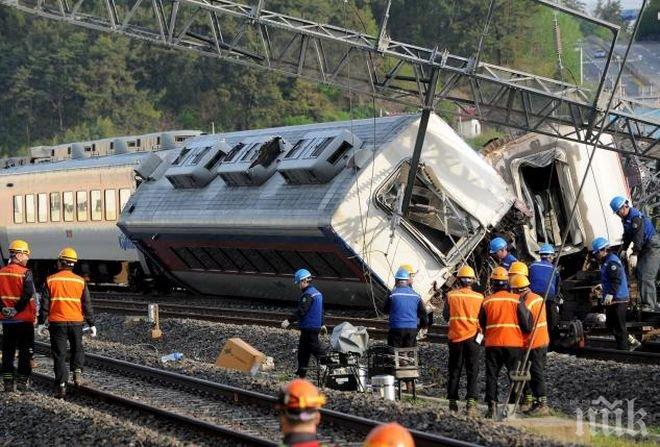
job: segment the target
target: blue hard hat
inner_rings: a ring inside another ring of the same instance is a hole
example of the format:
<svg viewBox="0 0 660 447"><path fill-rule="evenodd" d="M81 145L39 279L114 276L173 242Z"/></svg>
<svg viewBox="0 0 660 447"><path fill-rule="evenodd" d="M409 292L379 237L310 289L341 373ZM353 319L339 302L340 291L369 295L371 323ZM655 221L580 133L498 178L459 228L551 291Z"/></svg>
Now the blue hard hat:
<svg viewBox="0 0 660 447"><path fill-rule="evenodd" d="M306 269L300 269L294 273L294 284L298 284L303 280L307 278L309 278L313 275Z"/></svg>
<svg viewBox="0 0 660 447"><path fill-rule="evenodd" d="M624 197L620 196L615 196L610 202L610 206L613 212L617 213L620 208L625 204L627 203L627 201Z"/></svg>
<svg viewBox="0 0 660 447"><path fill-rule="evenodd" d="M399 268L396 273L395 275L395 279L398 280L409 280L410 278L410 274L407 269L403 268Z"/></svg>
<svg viewBox="0 0 660 447"><path fill-rule="evenodd" d="M539 254L544 255L550 255L555 254L555 250L553 245L548 243L544 243L539 249Z"/></svg>
<svg viewBox="0 0 660 447"><path fill-rule="evenodd" d="M495 253L499 250L506 248L507 248L508 244L507 243L504 239L500 237L497 237L491 240L489 245L490 253Z"/></svg>
<svg viewBox="0 0 660 447"><path fill-rule="evenodd" d="M595 253L605 248L608 248L610 244L608 240L604 237L596 237L592 242L591 247L593 252Z"/></svg>

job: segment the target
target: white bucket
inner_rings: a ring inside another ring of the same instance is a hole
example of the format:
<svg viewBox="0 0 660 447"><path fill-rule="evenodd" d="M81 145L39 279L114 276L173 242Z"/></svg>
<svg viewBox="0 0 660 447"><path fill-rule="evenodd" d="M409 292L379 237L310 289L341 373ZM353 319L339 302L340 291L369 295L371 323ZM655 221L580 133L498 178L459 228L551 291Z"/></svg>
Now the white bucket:
<svg viewBox="0 0 660 447"><path fill-rule="evenodd" d="M372 377L371 381L372 385L372 389L374 393L380 395L383 399L394 401L395 399L394 377L390 375L380 375Z"/></svg>

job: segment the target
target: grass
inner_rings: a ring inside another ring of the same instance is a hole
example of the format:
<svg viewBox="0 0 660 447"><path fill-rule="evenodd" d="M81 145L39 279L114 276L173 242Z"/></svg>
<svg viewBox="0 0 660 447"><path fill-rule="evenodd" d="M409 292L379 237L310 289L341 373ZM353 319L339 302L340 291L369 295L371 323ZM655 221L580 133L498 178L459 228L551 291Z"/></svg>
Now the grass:
<svg viewBox="0 0 660 447"><path fill-rule="evenodd" d="M591 435L591 442L588 444L595 447L658 447L658 441L649 439L639 440L633 439L629 437L608 436L600 433L596 433Z"/></svg>

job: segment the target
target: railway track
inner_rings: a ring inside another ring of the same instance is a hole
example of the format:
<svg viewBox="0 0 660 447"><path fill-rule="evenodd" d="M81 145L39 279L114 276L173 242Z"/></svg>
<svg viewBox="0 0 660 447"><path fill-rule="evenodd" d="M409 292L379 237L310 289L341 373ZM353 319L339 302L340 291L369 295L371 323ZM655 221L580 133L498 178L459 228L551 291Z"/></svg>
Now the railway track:
<svg viewBox="0 0 660 447"><path fill-rule="evenodd" d="M96 383L102 380L104 388L114 388L114 392L88 385L80 387L79 392L87 396L152 415L157 418L177 423L195 432L220 438L236 440L242 445L272 446L276 445L278 426L276 415L273 409L276 398L269 395L192 377L173 372L92 354L86 354L86 374L91 382ZM322 408L322 442L328 445L358 446L371 429L383 422ZM225 423L221 424L198 419L194 414L184 414L165 407L172 406L171 402L159 398L159 405L155 405L145 399L130 399L118 394L122 391L115 383L108 385L107 377L119 377L124 379L124 393L136 394L135 383L139 381L149 384L150 396L165 394L164 389L174 390L180 395L187 392L188 398L183 401L183 396L175 396L177 403L194 402L194 408L208 418L216 419L215 415L220 414ZM434 434L410 430L418 447L436 446L465 447L478 445ZM37 353L50 356L50 346L45 343L37 342L34 347ZM52 385L53 379L43 374L35 373L36 379ZM246 408L250 408L253 416L236 418L236 414L246 414ZM99 370L102 374L93 375L92 370ZM262 432L266 432L270 436L264 437ZM221 407L218 411L211 406Z"/></svg>
<svg viewBox="0 0 660 447"><path fill-rule="evenodd" d="M195 306L170 303L159 303L159 313L162 318L185 318L233 324L257 325L271 327L280 327L281 321L288 317L290 313L274 311L243 309L233 307ZM580 357L629 363L660 364L660 349L658 343L649 343L639 350L634 352L617 351L613 340L595 337L588 339L589 346L582 348L558 348L557 352L574 355ZM115 300L108 298L94 298L94 307L97 311L125 315L146 315L147 309L147 302L138 300ZM367 327L370 337L377 339L386 339L388 331L388 322L384 320L361 318L354 318L343 316L326 316L325 320L329 331L342 322L347 321L354 325ZM426 341L433 343L442 343L447 342L447 327L443 325L433 325L427 335Z"/></svg>

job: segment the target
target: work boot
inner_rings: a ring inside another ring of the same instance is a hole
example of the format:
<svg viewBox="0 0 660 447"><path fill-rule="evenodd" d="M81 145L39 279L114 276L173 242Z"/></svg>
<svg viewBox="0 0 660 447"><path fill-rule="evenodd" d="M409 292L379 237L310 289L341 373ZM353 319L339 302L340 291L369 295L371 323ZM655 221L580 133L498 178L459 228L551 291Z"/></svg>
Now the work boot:
<svg viewBox="0 0 660 447"><path fill-rule="evenodd" d="M4 387L4 391L7 392L14 392L15 390L14 381L13 379L5 378L3 381Z"/></svg>
<svg viewBox="0 0 660 447"><path fill-rule="evenodd" d="M477 403L475 399L469 399L467 400L466 409L466 415L469 417L477 417Z"/></svg>
<svg viewBox="0 0 660 447"><path fill-rule="evenodd" d="M75 386L78 387L82 385L83 385L82 371L80 369L76 369L73 373L73 381Z"/></svg>
<svg viewBox="0 0 660 447"><path fill-rule="evenodd" d="M22 377L17 379L16 384L17 391L24 392L28 391L29 387L29 385L28 378L27 378Z"/></svg>
<svg viewBox="0 0 660 447"><path fill-rule="evenodd" d="M524 413L528 411L532 408L534 401L533 396L530 394L526 394L524 397L523 401L520 405L519 408L520 412Z"/></svg>
<svg viewBox="0 0 660 447"><path fill-rule="evenodd" d="M550 416L550 410L547 404L547 401L545 397L540 397L534 404L530 410L526 413L528 416L539 417Z"/></svg>
<svg viewBox="0 0 660 447"><path fill-rule="evenodd" d="M62 399L64 399L66 396L66 385L65 383L61 383L56 388L55 394L55 398Z"/></svg>
<svg viewBox="0 0 660 447"><path fill-rule="evenodd" d="M635 336L629 335L628 339L629 345L629 349L630 351L634 351L635 350L641 346L641 342L640 342L634 337Z"/></svg>
<svg viewBox="0 0 660 447"><path fill-rule="evenodd" d="M456 400L450 400L449 403L449 408L450 412L458 412L458 405Z"/></svg>
<svg viewBox="0 0 660 447"><path fill-rule="evenodd" d="M496 418L497 414L497 406L496 402L492 401L488 403L488 409L485 415L485 418L494 419Z"/></svg>

